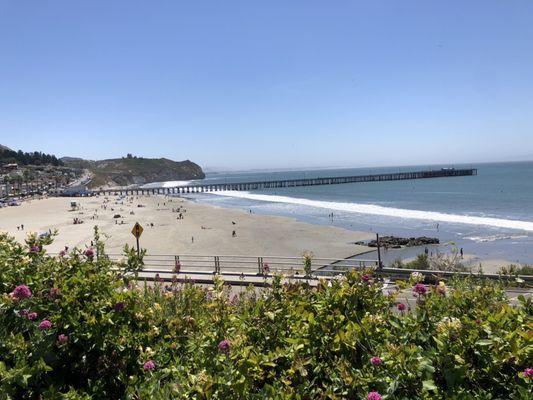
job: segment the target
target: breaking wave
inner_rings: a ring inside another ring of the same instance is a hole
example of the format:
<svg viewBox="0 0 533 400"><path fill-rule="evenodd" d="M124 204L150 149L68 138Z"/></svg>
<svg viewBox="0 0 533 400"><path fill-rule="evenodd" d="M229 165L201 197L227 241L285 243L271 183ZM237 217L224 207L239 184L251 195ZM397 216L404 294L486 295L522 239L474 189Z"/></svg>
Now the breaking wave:
<svg viewBox="0 0 533 400"><path fill-rule="evenodd" d="M189 185L195 182L197 182L193 180L190 180L186 181L175 181L155 182L149 183L141 186L141 188L145 189L156 188L162 188L160 187L167 188L185 186Z"/></svg>
<svg viewBox="0 0 533 400"><path fill-rule="evenodd" d="M258 194L253 194L248 192L226 191L212 192L217 195L260 201L301 205L340 211L394 217L412 219L475 225L479 225L533 232L533 221L524 221L485 217L470 216L444 213L439 212L404 209L368 204L322 201L282 196Z"/></svg>
<svg viewBox="0 0 533 400"><path fill-rule="evenodd" d="M477 243L481 243L492 242L500 240L514 240L523 239L529 237L526 235L491 235L487 236L477 236L465 237L465 239L468 239L473 241Z"/></svg>

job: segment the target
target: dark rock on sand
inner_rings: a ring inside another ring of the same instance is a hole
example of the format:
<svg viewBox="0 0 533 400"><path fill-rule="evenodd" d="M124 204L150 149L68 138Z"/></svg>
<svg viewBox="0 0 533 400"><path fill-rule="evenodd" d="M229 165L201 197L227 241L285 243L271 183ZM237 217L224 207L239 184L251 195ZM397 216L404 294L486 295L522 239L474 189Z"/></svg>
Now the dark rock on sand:
<svg viewBox="0 0 533 400"><path fill-rule="evenodd" d="M425 237L426 236L420 237L404 238L392 236L384 236L380 238L380 246L386 248L395 248L408 247L423 246L430 245L439 244L439 239L435 238ZM377 240L370 240L366 245L370 247L377 247Z"/></svg>

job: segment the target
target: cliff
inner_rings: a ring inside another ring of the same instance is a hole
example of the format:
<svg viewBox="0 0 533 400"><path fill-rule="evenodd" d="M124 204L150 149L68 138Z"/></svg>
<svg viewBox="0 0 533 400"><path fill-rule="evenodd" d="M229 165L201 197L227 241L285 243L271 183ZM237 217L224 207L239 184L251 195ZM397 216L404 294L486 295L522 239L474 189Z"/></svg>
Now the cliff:
<svg viewBox="0 0 533 400"><path fill-rule="evenodd" d="M200 166L188 160L177 162L165 158L155 159L141 158L129 156L125 158L95 161L85 160L77 158L67 157L61 159L67 166L88 169L93 177L89 187L141 185L152 182L156 182L176 180L184 180L203 179L205 176Z"/></svg>

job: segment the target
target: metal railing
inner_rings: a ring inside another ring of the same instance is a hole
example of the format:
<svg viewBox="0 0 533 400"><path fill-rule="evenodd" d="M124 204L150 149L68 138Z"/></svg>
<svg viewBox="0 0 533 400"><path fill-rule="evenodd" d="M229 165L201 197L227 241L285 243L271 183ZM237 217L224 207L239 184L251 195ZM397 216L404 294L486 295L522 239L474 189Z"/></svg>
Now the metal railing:
<svg viewBox="0 0 533 400"><path fill-rule="evenodd" d="M414 171L393 173L395 172L368 175L323 177L305 178L259 181L238 182L230 183L203 183L199 182L189 185L173 187L154 187L150 188L134 187L121 187L113 189L101 189L88 191L90 195L109 194L122 194L126 195L131 194L168 194L189 193L210 192L224 190L249 190L303 186L308 186L382 181L435 178L465 176L477 175L477 169L442 169L438 170Z"/></svg>
<svg viewBox="0 0 533 400"><path fill-rule="evenodd" d="M300 279L313 280L320 278L328 279L355 269L373 268L379 276L387 277L390 282L397 279L406 280L414 271L422 274L427 282L454 277L477 277L485 279L511 281L522 280L524 286L530 288L533 283L533 276L492 274L479 274L472 272L440 271L430 270L416 270L399 268L379 267L378 260L371 259L339 258L312 258L311 277L305 275L303 257L271 256L213 255L183 254L178 255L164 254L151 254L144 256L144 268L139 274L140 279L171 281L175 276L179 276L181 280L192 279L200 283L209 283L213 281L213 275L218 274L225 277L227 281L243 285L251 284L261 286L266 285L265 279L279 273L296 280ZM118 262L127 260L124 255L111 253L105 255L110 261ZM58 255L49 252L50 256Z"/></svg>
<svg viewBox="0 0 533 400"><path fill-rule="evenodd" d="M305 274L302 257L270 256L215 255L182 254L178 255L159 254L144 255L145 271L150 271L163 273L176 272L183 274L211 274L216 273L224 275L257 274L262 275L276 272L298 276ZM377 268L378 260L372 260L328 258L312 258L312 275L329 275L343 273L347 270L352 269ZM117 262L125 259L123 255L115 254L107 254L110 260Z"/></svg>

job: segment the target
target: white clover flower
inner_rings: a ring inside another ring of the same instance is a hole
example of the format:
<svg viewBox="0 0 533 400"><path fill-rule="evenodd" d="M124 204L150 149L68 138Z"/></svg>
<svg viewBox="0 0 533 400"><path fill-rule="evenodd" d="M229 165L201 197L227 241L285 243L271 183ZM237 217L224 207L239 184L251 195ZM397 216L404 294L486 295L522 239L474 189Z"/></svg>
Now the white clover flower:
<svg viewBox="0 0 533 400"><path fill-rule="evenodd" d="M415 282L421 282L424 278L423 274L419 272L412 272L410 276L410 279Z"/></svg>

